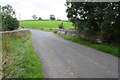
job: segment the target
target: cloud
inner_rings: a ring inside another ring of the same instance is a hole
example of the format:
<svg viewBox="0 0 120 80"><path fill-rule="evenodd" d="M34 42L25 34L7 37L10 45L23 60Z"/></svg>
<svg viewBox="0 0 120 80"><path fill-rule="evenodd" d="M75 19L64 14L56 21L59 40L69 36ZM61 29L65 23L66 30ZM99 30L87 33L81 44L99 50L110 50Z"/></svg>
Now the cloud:
<svg viewBox="0 0 120 80"><path fill-rule="evenodd" d="M31 15L32 16L33 14L37 14L36 15L43 18L44 19L49 19L49 15L52 14L53 14L57 17L55 18L59 18L62 19L67 20L66 14L65 9L66 11L66 8L64 4L66 3L65 0L2 0L0 3L2 5L10 4L16 11L17 13L17 17L19 20L19 14L21 14L21 19L25 20L26 19L32 19Z"/></svg>

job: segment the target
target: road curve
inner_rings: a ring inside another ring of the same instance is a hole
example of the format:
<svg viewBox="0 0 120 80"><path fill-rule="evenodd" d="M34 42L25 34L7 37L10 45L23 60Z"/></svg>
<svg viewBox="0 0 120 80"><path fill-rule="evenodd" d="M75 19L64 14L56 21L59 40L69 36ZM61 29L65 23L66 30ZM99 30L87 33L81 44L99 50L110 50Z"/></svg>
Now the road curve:
<svg viewBox="0 0 120 80"><path fill-rule="evenodd" d="M118 58L115 57L109 54L103 53L105 52L98 51L89 47L82 45L66 40L63 39L57 36L50 32L46 32L35 30L30 30L32 33L32 39L33 45L41 60L42 60L44 72L47 78L118 78Z"/></svg>

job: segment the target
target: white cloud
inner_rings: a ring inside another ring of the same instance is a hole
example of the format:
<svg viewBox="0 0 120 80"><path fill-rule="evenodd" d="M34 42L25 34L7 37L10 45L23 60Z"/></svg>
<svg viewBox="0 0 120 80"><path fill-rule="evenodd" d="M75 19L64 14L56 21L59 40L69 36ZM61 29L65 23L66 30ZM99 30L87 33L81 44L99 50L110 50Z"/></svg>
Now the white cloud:
<svg viewBox="0 0 120 80"><path fill-rule="evenodd" d="M19 12L21 15L21 19L23 20L28 19L32 19L31 15L32 16L34 14L35 14L39 17L42 17L44 19L49 19L49 15L52 14L54 14L56 18L58 18L62 19L67 20L66 14L65 9L66 11L66 8L64 4L66 3L65 0L2 0L1 2L0 0L0 4L3 5L9 4L16 10L17 14L17 18L19 19Z"/></svg>

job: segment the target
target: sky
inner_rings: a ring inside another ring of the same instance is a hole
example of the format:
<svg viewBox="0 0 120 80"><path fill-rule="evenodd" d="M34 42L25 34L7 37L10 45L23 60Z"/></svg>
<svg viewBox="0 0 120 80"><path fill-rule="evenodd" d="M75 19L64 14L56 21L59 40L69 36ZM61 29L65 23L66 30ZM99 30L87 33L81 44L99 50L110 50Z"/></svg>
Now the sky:
<svg viewBox="0 0 120 80"><path fill-rule="evenodd" d="M0 0L0 5L3 5L1 6L8 4L12 6L16 12L16 16L18 20L25 20L32 19L32 15L34 15L34 14L38 16L36 17L41 17L43 19L49 19L50 15L53 14L55 15L56 19L58 18L62 20L67 20L68 18L66 17L67 13L65 12L66 8L65 4L66 2L66 0Z"/></svg>

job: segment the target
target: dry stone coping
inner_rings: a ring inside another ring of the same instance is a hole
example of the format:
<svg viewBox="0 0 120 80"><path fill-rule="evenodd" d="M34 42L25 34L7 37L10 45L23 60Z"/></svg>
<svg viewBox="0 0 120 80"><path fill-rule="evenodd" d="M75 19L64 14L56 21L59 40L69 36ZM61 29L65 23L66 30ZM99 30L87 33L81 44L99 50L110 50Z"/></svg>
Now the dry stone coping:
<svg viewBox="0 0 120 80"><path fill-rule="evenodd" d="M29 30L15 30L13 31L4 31L0 32L0 34L15 34L13 33L23 34L29 32Z"/></svg>
<svg viewBox="0 0 120 80"><path fill-rule="evenodd" d="M8 31L1 31L0 34L8 34L15 33L24 32L28 31L27 32L30 30L26 29L24 30L20 30Z"/></svg>

